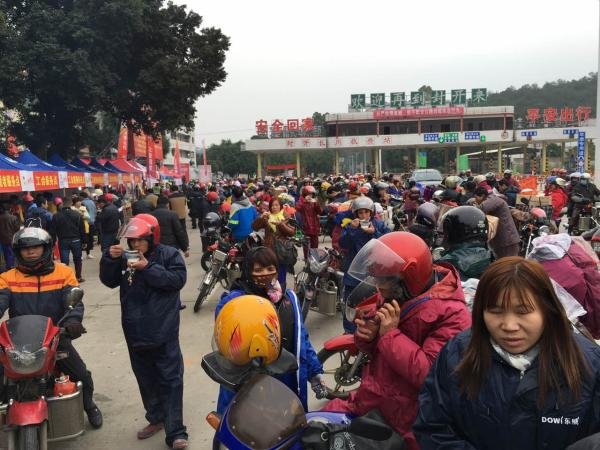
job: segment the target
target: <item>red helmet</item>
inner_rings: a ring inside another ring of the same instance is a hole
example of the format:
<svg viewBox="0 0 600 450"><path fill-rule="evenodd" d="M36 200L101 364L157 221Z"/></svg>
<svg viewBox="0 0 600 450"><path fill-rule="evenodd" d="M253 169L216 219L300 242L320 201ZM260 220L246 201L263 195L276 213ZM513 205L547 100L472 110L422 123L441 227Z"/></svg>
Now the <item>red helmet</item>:
<svg viewBox="0 0 600 450"><path fill-rule="evenodd" d="M53 201L56 206L59 206L63 204L63 201L61 197L55 197Z"/></svg>
<svg viewBox="0 0 600 450"><path fill-rule="evenodd" d="M211 191L207 193L206 199L210 202L214 202L218 199L218 195L217 192L213 191Z"/></svg>
<svg viewBox="0 0 600 450"><path fill-rule="evenodd" d="M152 243L157 245L160 241L160 227L157 218L149 214L138 214L129 220L127 224L120 233L120 237L128 239L139 239L152 237Z"/></svg>
<svg viewBox="0 0 600 450"><path fill-rule="evenodd" d="M384 235L377 239L370 240L357 254L353 260L348 271L351 276L362 281L369 279L373 280L373 284L377 284L376 278L400 277L413 298L424 292L431 279L433 268L432 257L429 249L423 240L417 235L406 232L393 232Z"/></svg>
<svg viewBox="0 0 600 450"><path fill-rule="evenodd" d="M542 208L536 207L534 208L533 208L529 211L532 216L537 219L546 219L547 217L546 213Z"/></svg>
<svg viewBox="0 0 600 450"><path fill-rule="evenodd" d="M314 186L310 185L307 185L302 188L302 192L301 194L303 197L310 194L313 195L316 193L316 190Z"/></svg>
<svg viewBox="0 0 600 450"><path fill-rule="evenodd" d="M221 204L221 211L224 213L226 213L230 211L231 209L231 204L226 202L225 202Z"/></svg>

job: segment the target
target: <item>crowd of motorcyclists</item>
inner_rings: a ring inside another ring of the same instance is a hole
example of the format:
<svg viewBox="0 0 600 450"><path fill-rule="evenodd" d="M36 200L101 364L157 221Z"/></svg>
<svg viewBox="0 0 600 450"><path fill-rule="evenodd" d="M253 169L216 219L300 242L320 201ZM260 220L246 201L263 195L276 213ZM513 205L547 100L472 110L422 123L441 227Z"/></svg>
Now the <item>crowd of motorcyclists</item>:
<svg viewBox="0 0 600 450"><path fill-rule="evenodd" d="M600 431L600 351L593 339L600 339L600 277L597 254L580 235L580 218L600 195L589 174L567 173L555 168L541 189L550 200L544 209L526 202L538 192L523 192L513 173L473 175L468 171L446 176L441 183L421 184L406 175L353 175L297 178L285 176L157 186L137 195L128 221L121 193L100 191L52 201L58 211L51 213L47 196L25 197L0 215L0 237L7 271L0 275L0 308L12 317L24 314L58 315L49 296L60 296L80 282L82 253L94 243L94 230L100 229L100 279L108 288L120 287L123 331L148 421L136 436L144 440L164 429L166 445L176 449L187 448L188 436L183 420L183 365L179 339L179 314L184 307L179 292L188 280L183 257L190 256L187 215L200 234L203 253L209 257L213 235L245 244L240 276L231 282L215 310L215 340L218 352L241 370L249 370L255 360L273 363L285 352L294 356L296 368L274 376L293 391L307 411L309 386L318 398L331 398L322 410L361 416L376 410L407 449L468 448L564 448ZM368 357L359 386L345 398L332 398L304 321L302 300L290 282L298 256L293 246L302 246L304 264L325 235L340 255L342 330L353 335L356 347ZM93 427L102 426L102 415L92 399L93 381L70 341L84 333L82 304L65 325L71 337L60 342L72 356L61 364L62 371L83 382L84 406ZM230 306L251 295L273 306L274 318L252 310L232 315ZM350 318L344 304L359 285L372 287ZM225 415L236 393L233 385L222 384L216 413ZM31 294L44 282L44 299L33 304L19 277L38 277ZM58 239L61 261L68 265L69 252L73 252L76 271L53 262L54 239ZM588 313L573 320L565 303L578 304ZM467 286L477 285L474 298L466 298Z"/></svg>

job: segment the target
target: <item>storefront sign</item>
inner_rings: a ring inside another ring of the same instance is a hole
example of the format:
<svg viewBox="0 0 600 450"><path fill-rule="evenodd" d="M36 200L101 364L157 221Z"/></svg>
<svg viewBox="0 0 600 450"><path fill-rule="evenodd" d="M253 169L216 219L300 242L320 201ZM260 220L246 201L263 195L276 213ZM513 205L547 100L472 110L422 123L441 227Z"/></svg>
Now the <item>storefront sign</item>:
<svg viewBox="0 0 600 450"><path fill-rule="evenodd" d="M296 132L300 133L305 132L310 132L314 130L314 120L310 117L302 119L288 119L285 125L280 119L276 119L271 122L270 128L271 134L280 134L285 131L290 132ZM268 136L269 132L269 125L267 121L263 119L255 121L256 134L260 136Z"/></svg>
<svg viewBox="0 0 600 450"><path fill-rule="evenodd" d="M2 170L0 177L0 192L14 192L25 191L26 189L22 188L20 174L18 170ZM32 172L27 172L30 174Z"/></svg>
<svg viewBox="0 0 600 450"><path fill-rule="evenodd" d="M368 108L382 108L386 107L399 108L407 106L411 106L415 107L427 105L436 106L442 106L447 104L446 90L434 90L428 91L421 90L411 91L408 101L405 92L391 92L389 95L389 102L386 102L386 93L373 93L369 95L370 99L370 104L366 103L366 94L351 94L350 105L350 110L362 110ZM471 95L469 103L473 106L478 106L487 103L488 96L488 92L486 88L474 88L470 90ZM449 103L452 105L468 105L467 93L467 89L452 89Z"/></svg>
<svg viewBox="0 0 600 450"><path fill-rule="evenodd" d="M568 107L564 107L560 109L554 107L540 108L528 108L527 111L526 121L530 126L534 126L539 123L548 124L566 124L574 122L575 120L580 123L588 120L592 109L590 106L579 106L576 108Z"/></svg>

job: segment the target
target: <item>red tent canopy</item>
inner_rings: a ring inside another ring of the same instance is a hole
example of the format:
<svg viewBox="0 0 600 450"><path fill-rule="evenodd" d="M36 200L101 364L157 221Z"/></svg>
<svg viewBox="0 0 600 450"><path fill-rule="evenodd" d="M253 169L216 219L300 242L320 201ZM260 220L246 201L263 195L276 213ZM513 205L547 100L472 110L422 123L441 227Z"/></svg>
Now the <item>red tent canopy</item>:
<svg viewBox="0 0 600 450"><path fill-rule="evenodd" d="M123 171L130 173L142 173L145 171L140 168L130 163L133 163L124 159L115 159L117 160L112 160L110 161L114 166Z"/></svg>

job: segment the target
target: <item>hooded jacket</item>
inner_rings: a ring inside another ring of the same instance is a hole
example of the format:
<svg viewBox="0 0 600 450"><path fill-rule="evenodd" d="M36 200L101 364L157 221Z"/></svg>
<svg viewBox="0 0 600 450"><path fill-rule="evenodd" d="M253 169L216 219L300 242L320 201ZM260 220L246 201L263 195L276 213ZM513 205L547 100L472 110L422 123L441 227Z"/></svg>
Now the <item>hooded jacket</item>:
<svg viewBox="0 0 600 450"><path fill-rule="evenodd" d="M489 195L480 206L481 210L486 214L498 217L499 221L499 224L497 232L495 236L489 243L492 249L498 249L520 243L520 236L518 232L507 203L499 197L495 195Z"/></svg>
<svg viewBox="0 0 600 450"><path fill-rule="evenodd" d="M257 210L250 202L248 198L244 197L233 202L231 208L230 213L229 226L232 231L233 236L235 240L239 241L247 238L252 231L252 224L258 216Z"/></svg>
<svg viewBox="0 0 600 450"><path fill-rule="evenodd" d="M458 274L452 266L433 265L438 281L427 291L403 304L398 328L387 333L371 342L365 342L355 337L358 348L369 355L369 363L363 368L362 379L359 389L351 392L348 401L337 399L329 402L323 410L347 412L360 416L373 409L379 409L388 423L405 438L410 450L418 450L411 428L418 411L418 394L427 375L440 350L448 340L471 325L471 318L466 306Z"/></svg>
<svg viewBox="0 0 600 450"><path fill-rule="evenodd" d="M590 368L590 375L584 379L581 398L577 402L566 405L558 400L557 392L551 391L542 407L537 407L538 393L538 359L523 373L506 363L493 349L490 368L477 399L471 402L460 391L457 378L453 373L461 359L471 338L471 333L469 329L452 339L441 352L426 380L419 398L419 413L413 428L421 450L453 449L476 450L563 450L571 443L600 430L600 348L582 336L574 336Z"/></svg>
<svg viewBox="0 0 600 450"><path fill-rule="evenodd" d="M320 232L320 224L319 215L322 211L318 202L307 202L304 197L300 197L296 205L296 210L301 213L303 219L302 228L305 235L314 236L318 236Z"/></svg>
<svg viewBox="0 0 600 450"><path fill-rule="evenodd" d="M167 208L167 205L158 205L156 209L150 213L158 220L160 227L160 243L166 245L185 251L189 250L189 238L178 217L177 213Z"/></svg>
<svg viewBox="0 0 600 450"><path fill-rule="evenodd" d="M186 283L187 275L185 264L181 254L175 248L159 244L154 247L146 256L149 264L142 270L134 273L131 285L129 284L125 257L113 259L106 249L100 262L100 281L109 288L120 286L120 295L122 318L122 325L126 341L129 347L154 347L178 339L180 319L180 291Z"/></svg>

